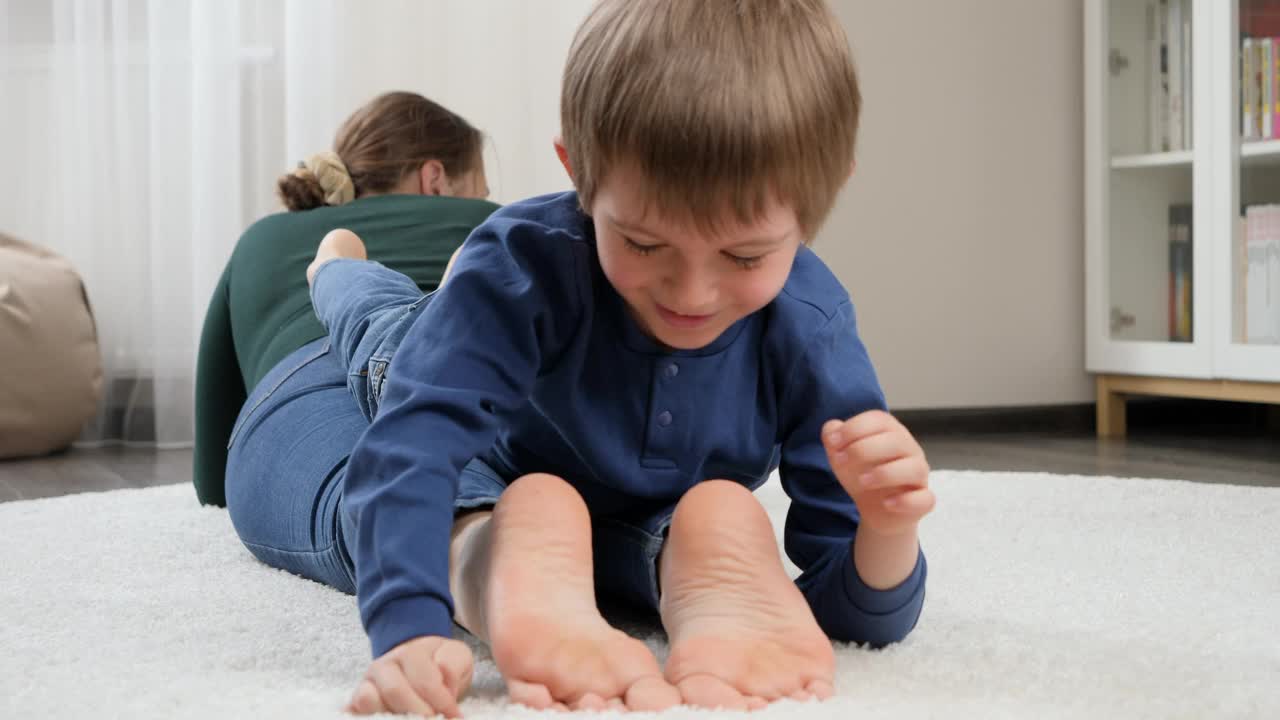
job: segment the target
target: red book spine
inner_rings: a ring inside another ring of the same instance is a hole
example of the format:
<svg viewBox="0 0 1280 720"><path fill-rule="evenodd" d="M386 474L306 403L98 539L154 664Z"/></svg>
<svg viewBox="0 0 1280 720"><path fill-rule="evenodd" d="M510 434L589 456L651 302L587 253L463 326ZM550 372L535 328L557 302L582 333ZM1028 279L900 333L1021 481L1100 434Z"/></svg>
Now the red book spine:
<svg viewBox="0 0 1280 720"><path fill-rule="evenodd" d="M1280 0L1241 0L1239 10L1241 35L1251 37L1267 37L1280 36Z"/></svg>

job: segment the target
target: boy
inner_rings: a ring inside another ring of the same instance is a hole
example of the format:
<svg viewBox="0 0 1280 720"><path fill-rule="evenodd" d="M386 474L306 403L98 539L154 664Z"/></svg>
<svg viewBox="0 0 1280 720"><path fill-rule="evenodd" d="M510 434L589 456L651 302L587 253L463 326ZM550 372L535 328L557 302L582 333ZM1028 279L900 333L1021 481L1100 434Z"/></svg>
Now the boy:
<svg viewBox="0 0 1280 720"><path fill-rule="evenodd" d="M658 710L675 704L748 709L782 698L825 698L833 692L833 640L884 644L902 639L922 608L926 570L916 526L934 504L923 452L907 430L887 413L847 293L808 247L851 171L860 99L844 33L821 0L603 0L583 23L570 50L561 96L563 142L555 147L577 191L520 202L497 212L469 237L440 291L424 298L409 281L363 258L359 239L338 230L326 237L309 272L316 311L351 367L352 387L374 420L350 457L343 494L341 534L354 562L359 608L376 657L351 702L351 710L453 714L472 667L469 650L449 638L451 618L489 644L513 701L539 708ZM656 609L670 637L671 652L664 669L644 645L608 625L596 607L596 589ZM794 583L785 575L766 513L751 493L777 467L791 500L784 543L802 574Z"/></svg>

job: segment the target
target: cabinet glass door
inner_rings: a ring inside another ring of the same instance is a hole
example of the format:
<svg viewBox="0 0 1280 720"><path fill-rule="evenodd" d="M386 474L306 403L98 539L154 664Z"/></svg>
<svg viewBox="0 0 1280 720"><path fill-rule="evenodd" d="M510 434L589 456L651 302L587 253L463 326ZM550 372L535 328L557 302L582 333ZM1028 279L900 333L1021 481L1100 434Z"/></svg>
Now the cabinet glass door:
<svg viewBox="0 0 1280 720"><path fill-rule="evenodd" d="M1124 342L1192 343L1196 340L1195 303L1198 276L1195 272L1193 218L1196 213L1193 189L1197 130L1193 122L1193 0L1110 0L1105 11L1109 37L1106 62L1107 147L1108 153L1105 263L1107 267L1105 321L1110 340Z"/></svg>
<svg viewBox="0 0 1280 720"><path fill-rule="evenodd" d="M1213 78L1225 91L1214 91L1212 101L1224 139L1224 161L1215 175L1225 181L1214 185L1214 204L1221 207L1222 224L1214 236L1223 238L1214 248L1215 285L1214 374L1220 378L1257 381L1280 381L1280 0L1236 0L1214 4L1214 23L1221 23L1221 50L1212 64Z"/></svg>
<svg viewBox="0 0 1280 720"><path fill-rule="evenodd" d="M1239 72L1237 119L1234 130L1238 137L1238 209L1231 251L1231 339L1233 344L1260 345L1280 345L1280 3L1273 0L1239 0L1236 31L1236 49Z"/></svg>

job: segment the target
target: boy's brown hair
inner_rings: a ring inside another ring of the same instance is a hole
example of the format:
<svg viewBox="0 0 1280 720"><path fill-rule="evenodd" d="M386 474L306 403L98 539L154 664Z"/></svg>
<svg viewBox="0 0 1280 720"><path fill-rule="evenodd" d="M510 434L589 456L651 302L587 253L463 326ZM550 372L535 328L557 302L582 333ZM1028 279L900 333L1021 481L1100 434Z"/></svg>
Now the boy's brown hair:
<svg viewBox="0 0 1280 720"><path fill-rule="evenodd" d="M561 100L562 137L583 207L588 211L605 175L619 163L632 163L647 180L649 201L665 216L713 231L729 208L736 219L747 224L758 218L770 196L794 210L807 243L816 234L851 171L861 99L845 32L822 0L601 0L577 31L565 68Z"/></svg>

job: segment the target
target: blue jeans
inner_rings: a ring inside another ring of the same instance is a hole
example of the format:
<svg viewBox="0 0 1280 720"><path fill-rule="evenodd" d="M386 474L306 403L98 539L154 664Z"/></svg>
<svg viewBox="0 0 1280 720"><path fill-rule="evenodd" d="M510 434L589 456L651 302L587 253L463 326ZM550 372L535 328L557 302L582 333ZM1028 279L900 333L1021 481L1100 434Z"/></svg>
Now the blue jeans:
<svg viewBox="0 0 1280 720"><path fill-rule="evenodd" d="M346 593L354 593L354 565L343 539L348 533L343 526L342 495L347 459L370 422L353 399L348 383L349 373L326 337L307 344L281 361L257 386L244 405L230 439L226 477L227 510L239 537L252 554L264 563L334 587ZM509 482L477 458L464 469L461 484L465 490L454 503L457 509L492 507Z"/></svg>
<svg viewBox="0 0 1280 720"><path fill-rule="evenodd" d="M324 264L313 281L312 300L318 316L330 335L299 348L276 365L251 392L238 417L229 442L226 481L227 506L234 528L250 552L264 563L354 594L354 565L343 538L349 535L341 509L347 459L377 410L391 356L434 295L422 293L408 277L373 262L338 260ZM674 505L637 517L592 517L594 569L598 591L655 610L659 600L657 562L674 510ZM454 513L493 507L510 482L539 468L512 468L495 452L473 460L462 470Z"/></svg>

